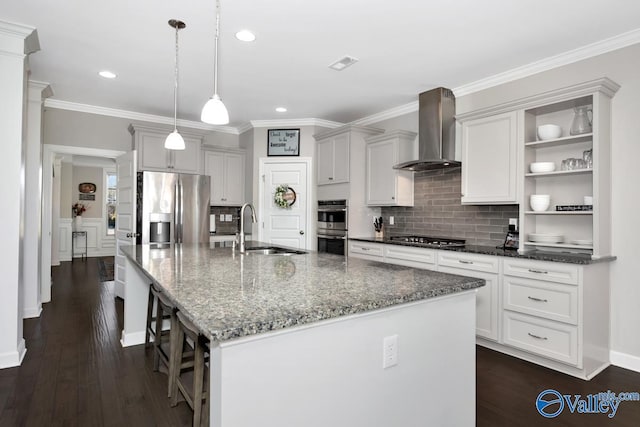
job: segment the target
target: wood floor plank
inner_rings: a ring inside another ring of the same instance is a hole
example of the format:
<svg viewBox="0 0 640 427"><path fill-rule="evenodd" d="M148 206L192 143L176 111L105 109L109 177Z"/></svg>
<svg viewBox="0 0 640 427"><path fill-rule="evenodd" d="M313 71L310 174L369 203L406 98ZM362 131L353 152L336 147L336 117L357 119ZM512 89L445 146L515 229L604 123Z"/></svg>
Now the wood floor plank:
<svg viewBox="0 0 640 427"><path fill-rule="evenodd" d="M113 282L99 283L97 260L90 258L84 262L64 262L53 270L52 303L45 304L41 317L24 321L24 333L28 350L21 367L0 370L0 427L89 426L93 427L152 426L178 427L191 425L192 413L185 402L171 409L167 395L167 379L165 374L152 371L152 353L141 346L122 348L119 341L123 325L123 301L115 298ZM605 426L640 427L640 402L623 402L612 420L603 415L583 415L564 412L557 418L550 420L544 418L535 410L535 399L542 390L552 388L562 393L583 395L605 391L640 391L640 374L611 366L591 381L584 381L477 346L477 426L485 427L510 426ZM430 425L427 417L424 425Z"/></svg>

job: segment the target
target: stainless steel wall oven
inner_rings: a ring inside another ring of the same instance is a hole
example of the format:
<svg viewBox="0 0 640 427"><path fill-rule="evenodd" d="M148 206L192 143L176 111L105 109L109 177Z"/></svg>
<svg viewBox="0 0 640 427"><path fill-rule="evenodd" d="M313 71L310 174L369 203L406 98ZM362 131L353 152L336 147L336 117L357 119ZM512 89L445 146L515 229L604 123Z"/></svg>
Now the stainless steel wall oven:
<svg viewBox="0 0 640 427"><path fill-rule="evenodd" d="M342 255L347 255L348 212L348 205L347 200L322 200L318 201L317 231L318 247L318 252L324 252Z"/></svg>

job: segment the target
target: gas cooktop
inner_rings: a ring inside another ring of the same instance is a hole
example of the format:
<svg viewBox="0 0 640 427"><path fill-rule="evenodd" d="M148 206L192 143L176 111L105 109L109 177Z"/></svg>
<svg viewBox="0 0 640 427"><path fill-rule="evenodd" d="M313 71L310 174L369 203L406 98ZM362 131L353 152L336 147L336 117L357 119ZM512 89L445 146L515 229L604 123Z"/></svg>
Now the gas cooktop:
<svg viewBox="0 0 640 427"><path fill-rule="evenodd" d="M394 236L390 237L390 240L423 246L428 246L440 248L443 247L465 247L465 240L459 239L452 239L436 237L413 235L410 236Z"/></svg>

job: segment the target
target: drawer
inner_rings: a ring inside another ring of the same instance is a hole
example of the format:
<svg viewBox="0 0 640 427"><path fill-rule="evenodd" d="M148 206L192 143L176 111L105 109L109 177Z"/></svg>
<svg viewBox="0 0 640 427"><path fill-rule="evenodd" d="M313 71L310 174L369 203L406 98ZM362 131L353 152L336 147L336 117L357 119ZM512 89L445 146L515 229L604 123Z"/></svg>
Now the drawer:
<svg viewBox="0 0 640 427"><path fill-rule="evenodd" d="M385 261L389 263L419 268L431 269L435 269L436 255L436 251L431 249L411 247L396 245L384 245L384 251Z"/></svg>
<svg viewBox="0 0 640 427"><path fill-rule="evenodd" d="M499 273L499 262L500 258L496 256L492 256L445 251L438 251L438 265L443 266L490 273Z"/></svg>
<svg viewBox="0 0 640 427"><path fill-rule="evenodd" d="M503 311L503 340L504 344L532 353L575 366L578 366L578 336L577 327L508 311Z"/></svg>
<svg viewBox="0 0 640 427"><path fill-rule="evenodd" d="M503 308L510 310L541 317L546 319L559 321L577 325L578 317L578 287L570 285L514 277L504 276Z"/></svg>
<svg viewBox="0 0 640 427"><path fill-rule="evenodd" d="M353 256L366 259L374 259L382 262L384 255L384 246L380 244L356 241L349 241L349 256Z"/></svg>
<svg viewBox="0 0 640 427"><path fill-rule="evenodd" d="M579 271L580 267L575 265L552 262L514 259L505 259L503 263L503 274L506 275L550 281L575 285L579 284Z"/></svg>

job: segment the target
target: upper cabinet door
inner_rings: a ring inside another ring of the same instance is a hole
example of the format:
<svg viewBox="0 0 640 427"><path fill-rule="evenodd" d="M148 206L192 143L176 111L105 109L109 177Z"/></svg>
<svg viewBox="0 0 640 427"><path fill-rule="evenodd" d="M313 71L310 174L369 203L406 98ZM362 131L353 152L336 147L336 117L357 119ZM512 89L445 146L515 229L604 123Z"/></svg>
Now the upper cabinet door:
<svg viewBox="0 0 640 427"><path fill-rule="evenodd" d="M138 169L142 170L159 171L166 171L170 170L169 153L164 147L164 139L161 134L145 133L141 133L139 136L137 147L139 159L138 162Z"/></svg>
<svg viewBox="0 0 640 427"><path fill-rule="evenodd" d="M210 176L210 203L213 205L219 205L224 204L224 182L225 178L224 165L224 153L205 151L204 154L204 174Z"/></svg>
<svg viewBox="0 0 640 427"><path fill-rule="evenodd" d="M333 162L334 154L334 148L333 138L322 140L317 142L317 185L332 184L334 179L334 166Z"/></svg>
<svg viewBox="0 0 640 427"><path fill-rule="evenodd" d="M241 205L246 202L245 197L245 154L227 153L225 155L225 203L233 205Z"/></svg>
<svg viewBox="0 0 640 427"><path fill-rule="evenodd" d="M199 167L200 163L200 156L201 144L200 140L184 137L185 145L185 150L171 150L172 160L171 168L173 172L178 172L194 174L202 173Z"/></svg>
<svg viewBox="0 0 640 427"><path fill-rule="evenodd" d="M347 133L343 135L340 135L333 138L333 183L342 183L349 182L349 169L350 137Z"/></svg>
<svg viewBox="0 0 640 427"><path fill-rule="evenodd" d="M366 199L367 205L377 206L386 205L392 205L396 203L396 187L397 183L396 172L392 166L397 163L397 158L396 141L390 140L376 143L372 143L367 146L367 178Z"/></svg>
<svg viewBox="0 0 640 427"><path fill-rule="evenodd" d="M469 120L462 123L462 204L517 204L517 177L516 173L517 157L517 111L476 119Z"/></svg>

